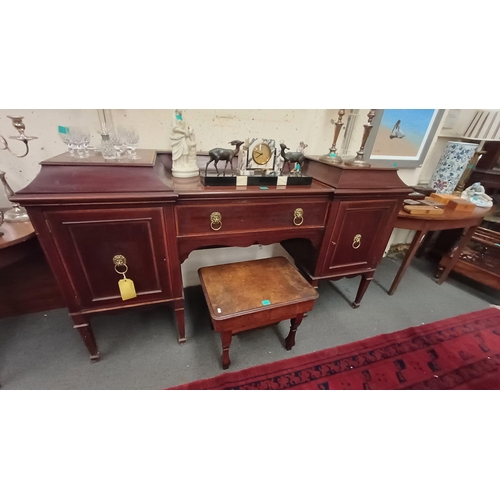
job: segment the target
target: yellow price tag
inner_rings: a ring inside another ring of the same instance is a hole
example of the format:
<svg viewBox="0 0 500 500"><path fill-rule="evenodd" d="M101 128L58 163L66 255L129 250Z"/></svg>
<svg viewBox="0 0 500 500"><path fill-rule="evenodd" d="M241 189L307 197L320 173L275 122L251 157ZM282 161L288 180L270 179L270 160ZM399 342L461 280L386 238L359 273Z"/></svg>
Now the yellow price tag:
<svg viewBox="0 0 500 500"><path fill-rule="evenodd" d="M128 300L136 297L137 295L136 293L134 284L132 280L128 279L125 278L118 281L121 297L123 301Z"/></svg>

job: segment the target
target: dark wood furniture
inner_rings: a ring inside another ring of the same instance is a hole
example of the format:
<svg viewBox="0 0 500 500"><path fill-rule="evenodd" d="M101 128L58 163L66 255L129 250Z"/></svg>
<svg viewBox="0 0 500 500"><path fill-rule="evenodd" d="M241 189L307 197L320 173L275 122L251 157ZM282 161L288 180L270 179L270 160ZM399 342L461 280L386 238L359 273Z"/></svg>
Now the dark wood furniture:
<svg viewBox="0 0 500 500"><path fill-rule="evenodd" d="M394 168L333 166L313 157L307 157L303 167L304 174L315 178L309 186L269 186L266 190L256 186L209 187L203 185L198 177L185 179L174 178L171 173L172 159L170 152L139 150L140 160L104 160L100 155L85 159L72 158L66 153L41 163L41 171L31 184L17 193L12 199L26 207L48 260L65 296L72 319L94 360L100 357L89 320L90 314L124 308L163 303L169 304L175 309L181 342L185 342L183 290L180 265L194 249L230 246L243 247L258 244L281 243L314 287L322 279L363 276L353 306L358 307L383 253L403 200L412 190L401 181ZM134 281L138 296L123 302L118 292L118 275L114 269L113 258L116 254L126 256L128 269L127 277ZM205 167L207 154L198 154L197 161L200 169Z"/></svg>
<svg viewBox="0 0 500 500"><path fill-rule="evenodd" d="M287 350L291 350L295 343L296 331L306 313L312 310L318 294L284 256L265 259L199 268L200 280L212 321L214 329L221 333L222 345L222 369L227 369L230 365L229 350L233 334L277 323L291 318L291 327L285 343Z"/></svg>
<svg viewBox="0 0 500 500"><path fill-rule="evenodd" d="M458 243L457 250L450 259L446 266L439 271L438 284L442 284L446 279L461 253L482 221L484 217L493 212L494 208L477 208L472 212L463 212L451 210L445 208L444 213L439 215L412 215L401 210L398 215L394 227L416 231L409 249L406 253L402 263L390 288L389 295L393 295L397 288L405 272L420 246L424 241L428 233L435 231L454 229L464 229L463 235Z"/></svg>
<svg viewBox="0 0 500 500"><path fill-rule="evenodd" d="M451 270L497 290L500 290L500 232L490 230L482 227L478 227L473 234L469 242L463 249L459 255L457 245L450 255L444 255L439 264L440 270L448 267L454 255L458 255L456 261Z"/></svg>
<svg viewBox="0 0 500 500"><path fill-rule="evenodd" d="M500 192L500 142L496 141L486 141L482 149L485 152L478 161L475 167L472 171L466 185L467 187L476 182L480 182L491 197Z"/></svg>
<svg viewBox="0 0 500 500"><path fill-rule="evenodd" d="M0 239L0 318L48 310L65 307L65 302L59 287L41 249L33 227L30 222L2 224L4 234Z"/></svg>
<svg viewBox="0 0 500 500"><path fill-rule="evenodd" d="M32 222L4 222L0 227L1 233L3 233L0 237L0 268L4 267L17 261L22 259L30 253L31 244L23 244L35 237L35 231L31 223ZM0 209L0 210L4 211L8 209Z"/></svg>
<svg viewBox="0 0 500 500"><path fill-rule="evenodd" d="M183 296L180 267L177 253L174 206L177 196L160 181L153 169L156 157L155 151L140 150L140 160L109 161L97 156L83 160L64 154L44 162L39 174L29 186L17 193L16 198L26 207L43 249L64 294L70 314L93 360L99 359L99 353L89 321L89 314L149 304L167 303L175 309L178 323L180 343L185 341ZM126 256L128 268L127 278L134 280L137 295L134 299L122 301L118 287L119 274L115 272L113 258L116 254Z"/></svg>
<svg viewBox="0 0 500 500"><path fill-rule="evenodd" d="M320 246L316 247L303 240L281 242L315 287L320 279L336 280L345 277L362 276L359 288L352 307L359 307L362 298L374 276L375 270L383 256L384 251L390 237L396 218L404 200L413 190L401 181L394 168L372 166L364 168L342 165L333 165L320 161L318 157L308 157L303 169L305 175L309 175L333 187L334 194L328 208L324 237Z"/></svg>

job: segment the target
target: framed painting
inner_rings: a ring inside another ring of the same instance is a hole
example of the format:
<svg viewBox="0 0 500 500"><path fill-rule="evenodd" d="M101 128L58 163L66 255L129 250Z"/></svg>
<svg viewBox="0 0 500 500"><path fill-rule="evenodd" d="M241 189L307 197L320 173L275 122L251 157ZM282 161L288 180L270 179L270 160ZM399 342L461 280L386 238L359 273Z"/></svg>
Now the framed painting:
<svg viewBox="0 0 500 500"><path fill-rule="evenodd" d="M421 166L443 116L444 110L432 109L386 109L377 111L373 122L374 127L365 147L365 158L368 158L376 164L386 166L392 166L398 168L416 168Z"/></svg>

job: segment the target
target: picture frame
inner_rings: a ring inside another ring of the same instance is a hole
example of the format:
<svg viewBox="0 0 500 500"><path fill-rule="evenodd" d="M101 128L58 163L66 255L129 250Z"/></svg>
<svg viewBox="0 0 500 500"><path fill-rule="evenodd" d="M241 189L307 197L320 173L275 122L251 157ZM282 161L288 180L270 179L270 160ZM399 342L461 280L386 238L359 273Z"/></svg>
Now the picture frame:
<svg viewBox="0 0 500 500"><path fill-rule="evenodd" d="M436 133L444 113L445 109L378 109L372 123L373 129L367 141L365 148L365 157L371 162L379 166L388 166L398 168L417 168L421 166L429 149L431 143Z"/></svg>

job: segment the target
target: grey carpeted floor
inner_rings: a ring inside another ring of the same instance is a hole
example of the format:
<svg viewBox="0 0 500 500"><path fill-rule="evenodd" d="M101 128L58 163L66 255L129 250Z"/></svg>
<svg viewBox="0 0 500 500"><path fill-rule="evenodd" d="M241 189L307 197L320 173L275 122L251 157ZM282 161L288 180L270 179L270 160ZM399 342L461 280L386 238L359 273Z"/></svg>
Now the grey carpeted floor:
<svg viewBox="0 0 500 500"><path fill-rule="evenodd" d="M167 306L94 316L92 324L102 359L96 363L90 362L88 354L65 309L8 318L0 320L0 381L3 389L161 389L223 373L220 364L221 347L219 334L210 329L208 313L200 286L186 289L186 318L187 344L178 345L173 312ZM291 357L422 324L486 308L491 304L500 304L500 294L466 279L452 275L441 287L432 280L435 265L425 260L414 260L393 297L386 294L401 262L393 258L385 258L380 265L359 309L349 307L359 283L359 278L320 283L320 296L313 310L299 328L294 349L289 352L284 349L284 339L288 332L288 322L234 336L231 348L232 371Z"/></svg>

